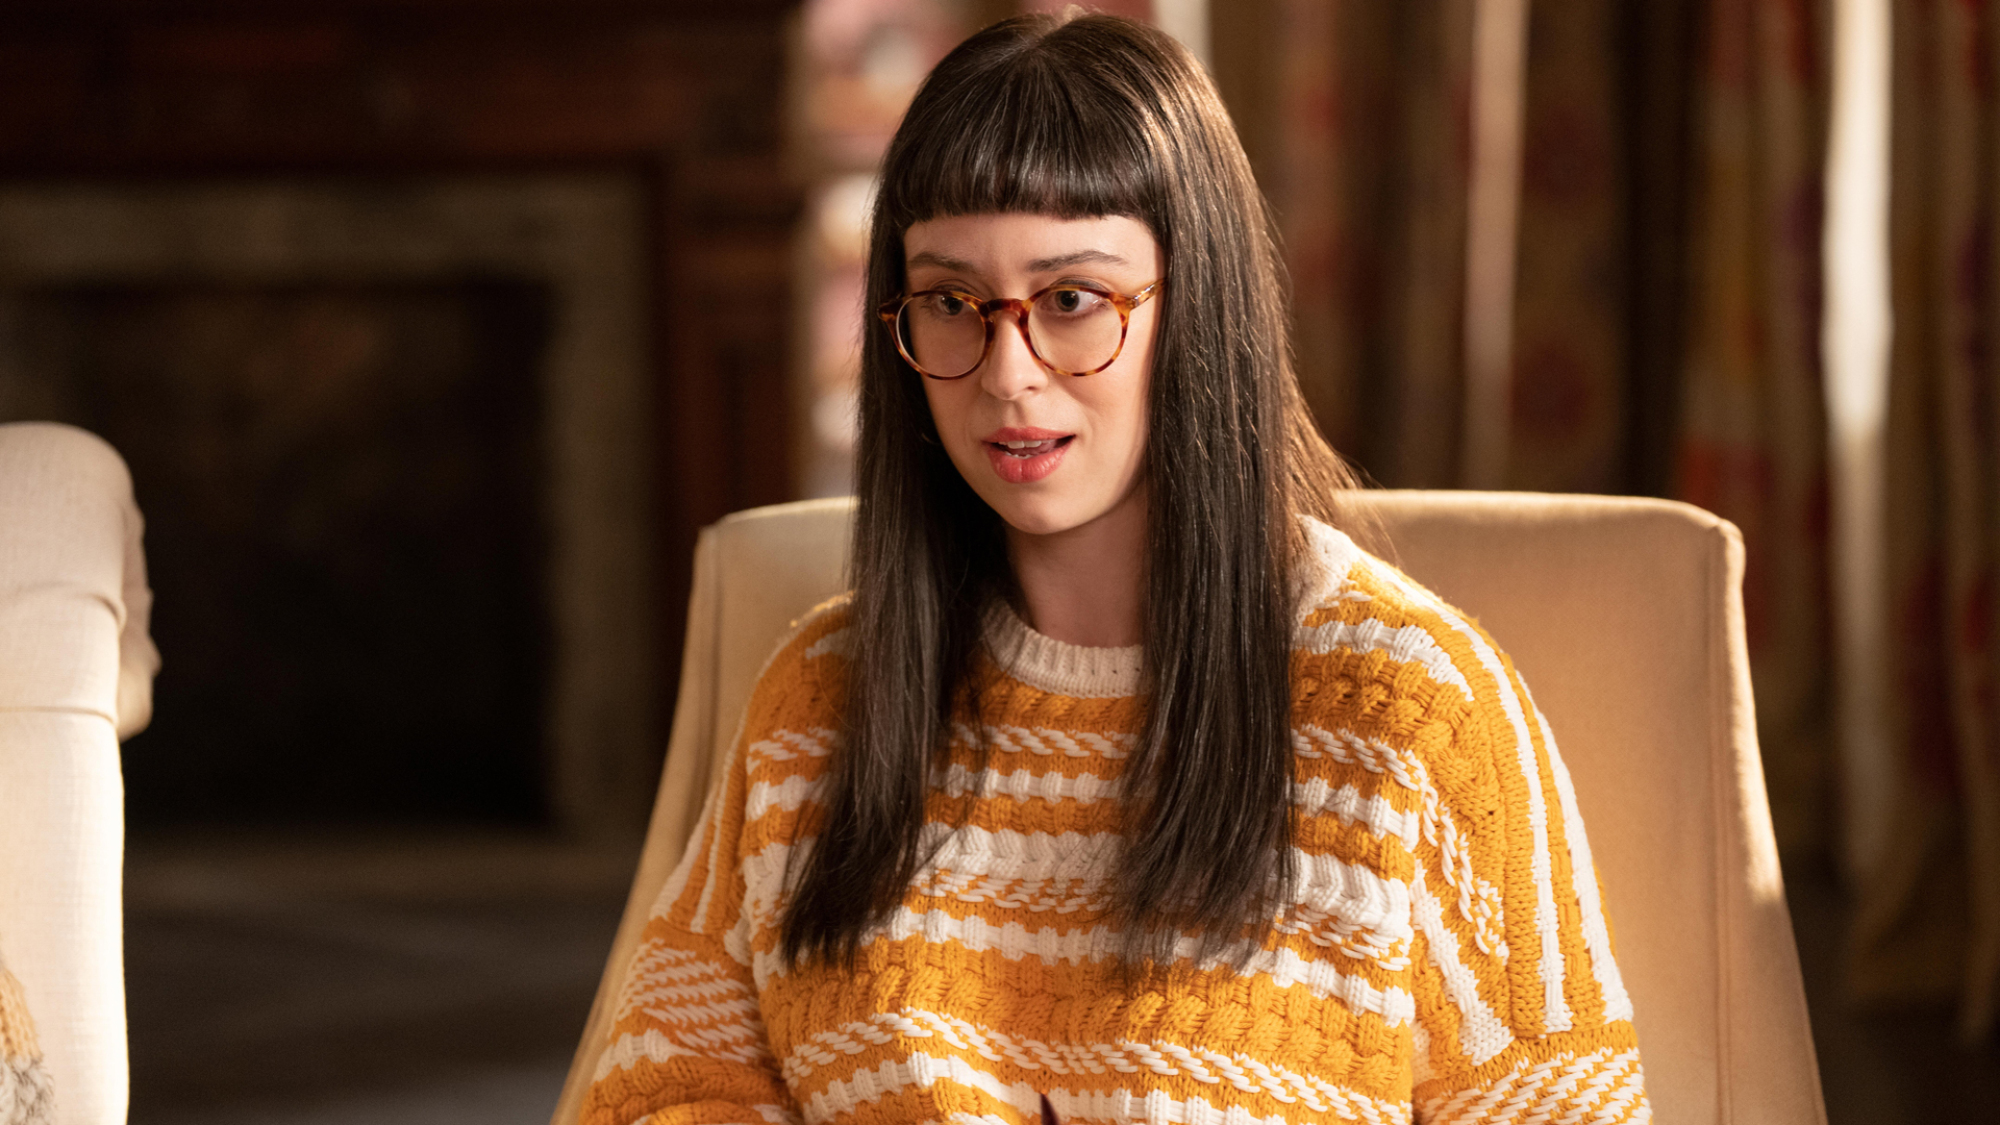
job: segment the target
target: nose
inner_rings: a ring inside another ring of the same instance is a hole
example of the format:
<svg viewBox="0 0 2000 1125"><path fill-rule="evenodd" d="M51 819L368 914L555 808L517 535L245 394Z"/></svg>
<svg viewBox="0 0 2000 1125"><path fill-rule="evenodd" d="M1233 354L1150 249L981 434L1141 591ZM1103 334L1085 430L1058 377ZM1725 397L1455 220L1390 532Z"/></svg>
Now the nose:
<svg viewBox="0 0 2000 1125"><path fill-rule="evenodd" d="M995 311L993 344L978 372L982 387L987 394L1004 401L1012 401L1035 393L1047 385L1049 374L1029 349L1025 335L1025 309L1017 308Z"/></svg>

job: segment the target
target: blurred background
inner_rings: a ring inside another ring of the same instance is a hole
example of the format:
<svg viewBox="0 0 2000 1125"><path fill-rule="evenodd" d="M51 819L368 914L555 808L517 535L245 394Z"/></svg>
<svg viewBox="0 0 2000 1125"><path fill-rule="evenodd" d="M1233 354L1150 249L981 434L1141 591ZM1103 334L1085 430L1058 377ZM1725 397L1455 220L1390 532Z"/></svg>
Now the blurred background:
<svg viewBox="0 0 2000 1125"><path fill-rule="evenodd" d="M552 1107L617 922L670 720L695 532L732 509L849 490L866 211L876 162L922 75L965 34L1039 0L13 0L0 9L0 418L72 421L107 437L129 461L144 514L163 667L153 727L128 744L128 976L135 1123L541 1122ZM2000 372L1993 262L2000 231L2000 3L1975 0L1121 0L1095 7L1156 22L1183 39L1214 72L1280 224L1294 291L1299 375L1328 438L1383 486L1630 493L1688 499L1741 525L1760 734L1834 1122L1989 1121L2000 1094Z"/></svg>

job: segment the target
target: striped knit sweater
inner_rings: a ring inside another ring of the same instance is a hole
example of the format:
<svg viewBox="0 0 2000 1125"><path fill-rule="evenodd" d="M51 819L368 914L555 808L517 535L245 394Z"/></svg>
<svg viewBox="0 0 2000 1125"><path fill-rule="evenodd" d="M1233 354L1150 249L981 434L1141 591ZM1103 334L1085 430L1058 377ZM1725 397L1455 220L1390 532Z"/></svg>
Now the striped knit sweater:
<svg viewBox="0 0 2000 1125"><path fill-rule="evenodd" d="M1004 608L991 615L987 652L1003 654L974 714L962 714L926 830L935 850L895 914L866 942L856 971L788 965L777 950L786 861L809 819L842 711L847 613L838 598L802 620L765 669L685 858L657 901L619 995L613 1028L585 1106L584 1125L823 1122L858 1125L1034 1121L1043 1092L1065 1122L1133 1121L1239 1125L1292 1122L1623 1122L1649 1119L1633 1026L1573 789L1547 725L1510 663L1472 622L1326 526L1309 522L1316 567L1292 662L1296 892L1263 945L1242 964L1191 960L1123 976L1107 878L1121 839L1120 774L1143 717L1138 649L1080 649L1034 633ZM981 769L975 721L990 747Z"/></svg>

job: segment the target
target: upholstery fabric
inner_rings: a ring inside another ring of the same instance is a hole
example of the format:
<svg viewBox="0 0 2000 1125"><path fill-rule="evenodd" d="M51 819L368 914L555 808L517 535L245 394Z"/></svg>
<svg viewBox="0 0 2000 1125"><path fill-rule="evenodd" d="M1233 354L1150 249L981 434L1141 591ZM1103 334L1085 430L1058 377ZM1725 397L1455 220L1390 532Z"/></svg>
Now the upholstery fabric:
<svg viewBox="0 0 2000 1125"><path fill-rule="evenodd" d="M1606 905L1647 1063L1647 1093L1663 1122L1805 1124L1824 1121L1817 1070L1758 754L1740 597L1743 545L1732 526L1698 509L1665 501L1517 494L1373 492L1354 497L1355 521L1378 520L1388 544L1370 544L1442 597L1471 613L1512 657L1561 739L1606 891ZM750 686L789 621L840 588L850 510L846 501L815 501L736 514L706 531L698 547L686 662L672 743L648 843L604 980L620 980L650 908L682 850L723 747L733 741ZM612 1014L605 984L554 1122L573 1123Z"/></svg>
<svg viewBox="0 0 2000 1125"><path fill-rule="evenodd" d="M128 1089L122 966L121 882L123 815L118 740L143 728L151 710L151 678L159 662L148 633L150 601L140 549L141 522L126 467L109 445L82 431L49 423L0 424L0 940L36 1023L62 1125L110 1125L125 1121Z"/></svg>

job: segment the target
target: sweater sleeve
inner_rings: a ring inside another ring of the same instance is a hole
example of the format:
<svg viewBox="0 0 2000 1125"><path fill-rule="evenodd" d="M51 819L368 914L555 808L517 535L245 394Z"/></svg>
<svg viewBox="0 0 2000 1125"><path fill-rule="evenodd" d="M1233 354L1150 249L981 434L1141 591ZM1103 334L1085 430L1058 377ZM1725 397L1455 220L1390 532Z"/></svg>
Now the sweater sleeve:
<svg viewBox="0 0 2000 1125"><path fill-rule="evenodd" d="M1629 999L1614 956L1601 891L1573 787L1550 730L1514 668L1477 626L1443 607L1430 632L1462 677L1470 701L1448 738L1425 754L1434 825L1420 845L1412 898L1417 935L1413 968L1417 1008L1413 1098L1417 1121L1428 1123L1559 1121L1581 1123L1637 1122L1650 1119Z"/></svg>
<svg viewBox="0 0 2000 1125"><path fill-rule="evenodd" d="M839 615L819 614L800 624L768 664L751 696L739 737L703 810L686 854L661 891L619 990L610 1036L584 1104L580 1125L789 1125L800 1118L770 1045L752 965L772 940L774 874L785 867L781 853L792 836L800 802L831 737L824 724L831 706L825 654L838 648Z"/></svg>
<svg viewBox="0 0 2000 1125"><path fill-rule="evenodd" d="M690 846L647 921L619 991L611 1033L581 1115L582 1125L722 1125L759 1125L797 1120L767 1041L751 970L742 877L734 861L743 820L744 772L740 753L732 755L721 785L711 793Z"/></svg>

